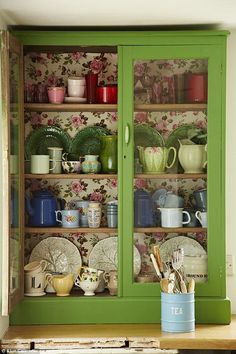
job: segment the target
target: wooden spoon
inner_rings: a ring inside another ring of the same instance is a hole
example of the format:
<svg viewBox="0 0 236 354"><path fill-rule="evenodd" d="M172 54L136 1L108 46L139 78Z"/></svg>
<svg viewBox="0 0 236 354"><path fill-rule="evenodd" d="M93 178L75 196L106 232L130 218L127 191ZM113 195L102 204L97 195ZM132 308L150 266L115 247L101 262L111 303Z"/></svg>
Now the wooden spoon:
<svg viewBox="0 0 236 354"><path fill-rule="evenodd" d="M167 293L168 293L168 288L169 282L167 278L163 278L160 280L160 284L162 292Z"/></svg>
<svg viewBox="0 0 236 354"><path fill-rule="evenodd" d="M193 293L195 289L195 280L192 278L191 278L188 284L188 293Z"/></svg>

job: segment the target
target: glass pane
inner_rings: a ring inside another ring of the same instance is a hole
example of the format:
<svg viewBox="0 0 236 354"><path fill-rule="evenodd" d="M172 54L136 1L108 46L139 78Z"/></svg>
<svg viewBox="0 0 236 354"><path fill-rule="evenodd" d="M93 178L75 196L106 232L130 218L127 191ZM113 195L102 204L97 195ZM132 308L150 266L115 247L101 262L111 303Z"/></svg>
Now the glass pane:
<svg viewBox="0 0 236 354"><path fill-rule="evenodd" d="M134 168L135 176L133 185L134 191L134 243L138 249L141 256L141 269L138 276L134 275L134 282L152 282L159 281L163 274L167 277L173 272L176 279L174 291L180 291L180 282L179 271L187 285L190 278L194 278L196 282L207 282L207 96L208 62L204 59L187 59L135 61L133 65L134 81ZM151 259L151 253L158 264L158 253L162 257L159 266L161 273L158 278ZM177 263L176 258L182 259Z"/></svg>
<svg viewBox="0 0 236 354"><path fill-rule="evenodd" d="M10 79L9 84L10 82L10 226L11 230L10 235L10 273L10 281L9 285L10 289L10 294L13 294L20 286L20 244L19 221L20 214L19 211L19 170L18 166L19 156L19 104L18 100L19 80L19 55L10 51L9 61Z"/></svg>
<svg viewBox="0 0 236 354"><path fill-rule="evenodd" d="M118 281L117 277L118 265L118 166L117 155L118 117L117 112L106 110L91 111L59 112L47 112L47 107L41 112L25 111L25 172L35 174L33 178L27 178L25 185L25 194L31 198L31 205L47 191L51 200L57 200L57 209L79 210L79 222L73 229L69 226L72 218L65 214L69 211L63 210L63 228L58 231L60 225L55 216L55 203L50 203L47 209L43 204L40 208L40 213L35 216L31 214L30 203L26 203L26 224L24 264L41 258L48 261L47 272L54 274L72 272L77 277L78 264L103 271L100 277L100 283L96 292L97 296L117 295ZM86 48L73 52L67 52L65 47L57 48L45 47L46 51L30 52L25 53L24 60L25 101L29 103L47 103L47 88L51 86L64 86L66 90L65 102L83 103L87 101L85 96L77 97L73 96L73 85L76 81L68 78L73 76L92 78L96 79L100 89L111 87L116 92L118 56L114 47L108 48L104 53L104 48L98 47L91 52ZM61 144L60 138L67 137L72 147L69 154L69 146L64 146L61 176L51 179L48 174L39 179L37 173L30 168L30 157L33 149L48 154L47 146L52 146L47 132L49 127L56 125L60 133L60 137L52 135L52 141ZM84 292L81 287L75 286L69 294L77 296L83 296ZM57 235L60 237L55 246L55 234L52 238L51 227L57 227ZM52 211L52 218L42 218L41 214L47 215L46 210ZM38 96L39 89L46 89L46 97L42 95ZM66 258L58 257L58 251L65 246L62 253ZM72 249L77 255L75 260L71 259ZM89 273L88 268L83 268L81 272ZM50 293L50 287L46 287L46 293ZM65 178L65 174L69 174L71 178ZM41 74L32 76L32 72ZM94 73L87 77L88 72ZM39 134L39 127L43 134ZM36 233L32 228L37 228Z"/></svg>

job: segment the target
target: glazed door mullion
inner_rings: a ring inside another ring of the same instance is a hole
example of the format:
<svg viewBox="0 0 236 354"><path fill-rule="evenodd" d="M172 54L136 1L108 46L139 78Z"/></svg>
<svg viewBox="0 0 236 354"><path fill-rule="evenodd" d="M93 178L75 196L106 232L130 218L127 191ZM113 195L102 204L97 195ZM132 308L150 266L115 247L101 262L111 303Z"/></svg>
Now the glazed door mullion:
<svg viewBox="0 0 236 354"><path fill-rule="evenodd" d="M1 61L2 73L1 77L2 87L2 141L3 147L2 170L2 178L1 182L2 198L4 204L1 209L2 211L2 233L3 237L2 244L2 254L3 258L2 267L2 315L8 315L23 296L23 239L22 235L24 214L22 199L23 183L23 176L22 172L23 160L22 134L23 124L23 74L22 48L8 32L2 31L1 42L2 40Z"/></svg>
<svg viewBox="0 0 236 354"><path fill-rule="evenodd" d="M214 192L218 190L224 191L222 165L224 158L221 147L223 143L222 128L222 89L223 81L221 49L218 45L205 46L191 45L193 46L180 46L164 47L158 46L147 47L143 46L137 47L124 47L122 59L124 83L122 89L123 111L124 122L123 125L123 191L126 191L125 196L125 207L123 203L123 231L122 235L123 245L123 263L124 295L147 296L155 296L160 294L159 283L153 283L141 284L135 283L133 275L133 259L134 209L133 193L134 169L134 67L135 62L160 60L164 62L168 60L188 60L189 62L202 59L207 60L208 86L207 116L208 126L208 139L207 150L208 158L207 181L207 188L209 212L208 216L209 224L207 237L208 249L208 282L197 284L197 295L204 296L211 295L220 296L224 296L225 290L223 285L224 281L219 280L224 276L223 272L224 262L224 239L221 235L224 231L224 212L221 208L224 197L219 193ZM214 265L214 258L218 259ZM128 132L129 139L126 139ZM217 219L216 223L213 221Z"/></svg>

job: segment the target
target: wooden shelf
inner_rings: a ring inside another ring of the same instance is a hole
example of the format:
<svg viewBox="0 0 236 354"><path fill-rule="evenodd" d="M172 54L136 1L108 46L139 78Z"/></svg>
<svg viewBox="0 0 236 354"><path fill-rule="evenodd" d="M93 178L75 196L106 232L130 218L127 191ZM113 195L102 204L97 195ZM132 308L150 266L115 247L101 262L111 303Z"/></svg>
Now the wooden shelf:
<svg viewBox="0 0 236 354"><path fill-rule="evenodd" d="M52 111L56 112L61 111L74 112L72 111L89 112L116 112L118 107L117 104L87 104L65 103L61 104L41 103L25 103L24 106L25 110L30 111L44 111L48 112ZM139 104L134 106L134 111L162 111L160 112L167 111L201 111L207 109L207 104Z"/></svg>
<svg viewBox="0 0 236 354"><path fill-rule="evenodd" d="M116 112L117 110L117 105L115 104L71 104L65 103L61 104L41 103L25 103L24 106L25 110L36 112L34 111L47 112L60 112L58 111L71 112L77 111L82 112Z"/></svg>
<svg viewBox="0 0 236 354"><path fill-rule="evenodd" d="M25 174L25 179L116 179L118 178L117 174L78 174L72 173L70 174Z"/></svg>
<svg viewBox="0 0 236 354"><path fill-rule="evenodd" d="M134 111L162 111L160 112L169 111L199 111L206 110L207 108L207 104L139 104L134 106Z"/></svg>
<svg viewBox="0 0 236 354"><path fill-rule="evenodd" d="M144 173L142 174L137 174L133 177L135 178L148 179L207 179L207 174L185 174L174 174L170 173L164 174Z"/></svg>
<svg viewBox="0 0 236 354"><path fill-rule="evenodd" d="M100 233L117 234L118 232L118 230L114 228L103 227L97 228L91 228L87 227L81 228L83 227L73 228L72 228L52 227L25 227L25 232L30 233L41 233L39 234L48 233Z"/></svg>
<svg viewBox="0 0 236 354"><path fill-rule="evenodd" d="M202 232L206 232L207 230L207 228L197 227L194 228L192 227L171 228L155 227L154 227L148 227L144 228L135 228L134 231L140 233L151 233L155 232L166 233L191 233Z"/></svg>

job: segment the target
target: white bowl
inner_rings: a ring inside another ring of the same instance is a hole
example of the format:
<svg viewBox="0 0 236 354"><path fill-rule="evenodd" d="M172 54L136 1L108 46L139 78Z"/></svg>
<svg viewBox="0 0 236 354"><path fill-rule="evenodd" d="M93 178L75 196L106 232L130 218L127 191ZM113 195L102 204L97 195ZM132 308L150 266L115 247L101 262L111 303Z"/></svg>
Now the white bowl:
<svg viewBox="0 0 236 354"><path fill-rule="evenodd" d="M68 78L68 86L72 86L76 85L77 87L77 85L81 86L85 86L86 84L85 78L83 77L72 77Z"/></svg>
<svg viewBox="0 0 236 354"><path fill-rule="evenodd" d="M64 173L80 173L81 171L81 162L79 161L62 161L62 166Z"/></svg>

